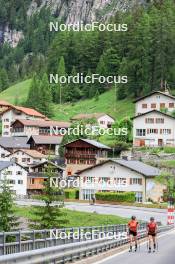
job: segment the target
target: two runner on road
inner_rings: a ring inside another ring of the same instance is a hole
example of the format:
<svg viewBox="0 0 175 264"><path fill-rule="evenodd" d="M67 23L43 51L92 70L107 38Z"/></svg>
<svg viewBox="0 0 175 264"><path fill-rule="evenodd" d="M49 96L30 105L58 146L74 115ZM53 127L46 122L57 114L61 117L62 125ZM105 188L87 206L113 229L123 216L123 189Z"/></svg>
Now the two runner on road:
<svg viewBox="0 0 175 264"><path fill-rule="evenodd" d="M135 247L134 251L136 252L138 247L138 242L137 244L138 236L138 232L139 224L135 216L132 216L130 221L128 223L128 230L130 243L130 247L129 252L132 252L132 245L134 241ZM150 221L147 225L147 233L149 242L148 243L148 251L150 254L151 250L151 245L153 242L153 252L155 252L156 248L156 238L157 228L157 224L152 216L150 219Z"/></svg>

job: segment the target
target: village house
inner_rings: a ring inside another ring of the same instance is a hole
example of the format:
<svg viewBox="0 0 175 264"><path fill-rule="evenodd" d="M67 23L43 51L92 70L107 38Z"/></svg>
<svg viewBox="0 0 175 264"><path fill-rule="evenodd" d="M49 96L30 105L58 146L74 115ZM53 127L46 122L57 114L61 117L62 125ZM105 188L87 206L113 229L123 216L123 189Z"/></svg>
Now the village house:
<svg viewBox="0 0 175 264"><path fill-rule="evenodd" d="M139 98L134 101L135 105L135 115L140 115L153 110L157 110L159 111L165 109L169 112L173 112L175 109L175 97L171 95L170 94L168 90L166 88L165 92L158 91L154 91L145 96Z"/></svg>
<svg viewBox="0 0 175 264"><path fill-rule="evenodd" d="M160 184L155 180L157 176L161 174L160 170L154 167L147 165L142 162L133 160L116 159L114 160L108 160L102 163L98 164L77 172L80 180L80 185L79 189L80 193L79 200L87 200L92 199L92 196L97 192L134 192L136 202L140 202L153 201L157 202L162 200L163 193L166 188L165 186Z"/></svg>
<svg viewBox="0 0 175 264"><path fill-rule="evenodd" d="M108 155L108 152L112 149L107 146L100 143L94 140L84 139L79 139L68 143L64 145L65 149L65 158L66 170L67 176L71 176L78 171L86 168L99 163L107 159Z"/></svg>
<svg viewBox="0 0 175 264"><path fill-rule="evenodd" d="M133 119L133 144L135 147L148 146L152 147L163 146L174 146L175 144L175 118L169 115L156 110L152 110L152 111L136 116Z"/></svg>
<svg viewBox="0 0 175 264"><path fill-rule="evenodd" d="M79 114L72 117L71 120L72 122L84 120L92 120L94 119L97 123L97 124L100 128L104 128L105 129L110 128L115 121L114 118L107 114L103 113L94 113L90 114Z"/></svg>
<svg viewBox="0 0 175 264"><path fill-rule="evenodd" d="M52 170L55 179L56 178L61 179L63 178L64 170L63 168L50 161L46 161L35 165L31 166L29 170L27 181L27 192L29 195L32 194L37 194L42 193L42 191L44 187L43 183L48 180L47 174L47 170L48 166L50 166Z"/></svg>
<svg viewBox="0 0 175 264"><path fill-rule="evenodd" d="M135 117L133 117L133 147L141 147L146 146L150 147L167 146L175 146L175 119L172 114L175 110L175 97L171 95L167 89L165 89L165 92L158 91L154 91L147 95L135 100Z"/></svg>
<svg viewBox="0 0 175 264"><path fill-rule="evenodd" d="M28 138L26 137L0 137L0 157L4 157L9 154L13 152L18 149L30 149L30 145L28 143L27 145Z"/></svg>
<svg viewBox="0 0 175 264"><path fill-rule="evenodd" d="M5 137L9 137L12 135L11 126L12 122L13 122L18 119L28 119L32 120L39 119L45 119L46 117L42 114L35 110L30 108L15 106L11 106L7 109L6 109L0 113L2 122L2 136Z"/></svg>
<svg viewBox="0 0 175 264"><path fill-rule="evenodd" d="M14 161L27 169L33 165L35 165L42 162L46 161L47 157L41 153L35 150L29 149L18 149L20 150L16 150L5 157L8 158L10 160L14 160Z"/></svg>
<svg viewBox="0 0 175 264"><path fill-rule="evenodd" d="M29 144L31 149L37 150L38 151L45 155L50 155L59 156L59 147L61 143L63 137L61 136L47 136L35 135L37 136L32 136L28 139L27 144Z"/></svg>
<svg viewBox="0 0 175 264"><path fill-rule="evenodd" d="M54 136L58 136L60 135L59 132L63 129L68 129L69 126L70 128L70 123L68 122L59 121L43 120L32 120L20 119L14 121L11 126L12 130L11 129L12 135L13 136L27 136L29 137L33 135L44 135L48 136L52 135Z"/></svg>
<svg viewBox="0 0 175 264"><path fill-rule="evenodd" d="M26 170L21 166L13 161L0 161L0 184L2 184L2 181L6 178L8 181L10 186L13 193L17 195L26 195L27 187L27 170Z"/></svg>

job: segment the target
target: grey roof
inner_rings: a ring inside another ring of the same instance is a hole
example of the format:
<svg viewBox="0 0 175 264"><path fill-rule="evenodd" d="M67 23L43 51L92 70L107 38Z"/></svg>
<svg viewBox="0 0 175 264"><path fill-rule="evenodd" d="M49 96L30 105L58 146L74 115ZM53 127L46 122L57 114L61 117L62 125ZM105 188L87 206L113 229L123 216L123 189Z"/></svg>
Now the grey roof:
<svg viewBox="0 0 175 264"><path fill-rule="evenodd" d="M46 144L50 145L48 144L58 145L60 144L63 138L62 136L47 136L33 135L35 136L31 136L29 140L28 139L28 143L30 139L31 140L32 137L34 141L37 144Z"/></svg>
<svg viewBox="0 0 175 264"><path fill-rule="evenodd" d="M0 161L0 171L1 171L6 168L7 168L13 164L14 164L14 161Z"/></svg>
<svg viewBox="0 0 175 264"><path fill-rule="evenodd" d="M157 168L146 164L142 162L134 160L129 160L119 159L121 160L115 159L117 160L111 160L123 166L131 169L146 176L156 176L160 175L161 171Z"/></svg>
<svg viewBox="0 0 175 264"><path fill-rule="evenodd" d="M30 147L31 146L27 144L27 142L28 138L26 137L0 137L0 145L5 148L19 149L21 148L25 149L29 149Z"/></svg>
<svg viewBox="0 0 175 264"><path fill-rule="evenodd" d="M93 168L102 166L102 165L112 161L118 164L143 175L147 177L156 176L160 175L161 173L161 172L158 168L151 166L139 161L133 160L115 159L109 159L101 163L91 166L77 172L79 175L83 172L86 171L93 169Z"/></svg>

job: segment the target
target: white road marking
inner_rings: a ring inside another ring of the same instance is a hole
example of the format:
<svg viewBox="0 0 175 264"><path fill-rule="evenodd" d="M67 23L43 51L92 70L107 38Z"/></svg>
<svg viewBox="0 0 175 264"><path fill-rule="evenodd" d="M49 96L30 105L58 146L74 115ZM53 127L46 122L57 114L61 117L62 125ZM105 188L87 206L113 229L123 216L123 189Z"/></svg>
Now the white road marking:
<svg viewBox="0 0 175 264"><path fill-rule="evenodd" d="M121 252L117 253L114 255L108 257L100 261L95 262L94 264L100 264L104 262L114 258L117 257L117 256L125 253L129 251L128 250L127 248L126 250L124 250ZM157 237L159 238L163 237L170 233L175 233L175 232L174 228L173 230L167 232ZM147 243L147 241L143 241L145 242L141 242L140 245L143 245Z"/></svg>

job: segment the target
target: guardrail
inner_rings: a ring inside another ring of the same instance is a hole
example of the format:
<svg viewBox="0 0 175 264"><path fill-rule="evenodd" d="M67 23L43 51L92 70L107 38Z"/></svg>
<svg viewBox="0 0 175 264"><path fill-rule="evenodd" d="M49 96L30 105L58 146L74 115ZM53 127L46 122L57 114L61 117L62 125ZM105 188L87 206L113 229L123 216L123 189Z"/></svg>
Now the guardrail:
<svg viewBox="0 0 175 264"><path fill-rule="evenodd" d="M98 237L100 233L106 234L110 232L112 234L120 234L127 231L127 225L123 224L119 225L96 226L88 227L77 227L57 229L55 235L54 229L50 230L40 230L9 232L0 232L0 255L14 254L15 253L28 251L60 245L71 243L79 242L88 240L92 240ZM140 226L140 230L144 230L146 224L142 223ZM76 239L74 234L78 234L77 235ZM60 238L57 237L59 233ZM88 234L88 237L85 235Z"/></svg>
<svg viewBox="0 0 175 264"><path fill-rule="evenodd" d="M63 264L67 262L76 260L108 250L115 247L118 247L124 244L128 243L128 238L124 238L119 240L106 240L106 238L101 239L95 239L91 241L85 241L56 246L43 249L33 250L29 252L15 253L17 254L2 256L0 258L0 264L10 264L14 263L23 264L37 264L52 263ZM159 232L164 231L168 231L166 230L172 229L172 226L164 226L159 228ZM140 230L140 238L146 237L146 230Z"/></svg>

